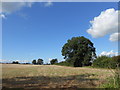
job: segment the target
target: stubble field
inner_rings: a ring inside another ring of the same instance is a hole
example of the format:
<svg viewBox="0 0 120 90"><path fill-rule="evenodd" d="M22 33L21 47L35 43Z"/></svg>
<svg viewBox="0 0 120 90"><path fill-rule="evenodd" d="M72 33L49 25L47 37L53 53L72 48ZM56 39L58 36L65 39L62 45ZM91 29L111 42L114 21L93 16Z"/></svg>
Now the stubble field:
<svg viewBox="0 0 120 90"><path fill-rule="evenodd" d="M106 69L100 69L84 67L76 67L78 68L72 67L61 66L53 65L32 65L8 64L2 64L2 84L3 88L17 88L32 89L36 88L41 89L55 88L59 89L62 88L67 89L86 88L94 88L98 87L102 84L106 82L106 79L113 75L112 74L110 70Z"/></svg>

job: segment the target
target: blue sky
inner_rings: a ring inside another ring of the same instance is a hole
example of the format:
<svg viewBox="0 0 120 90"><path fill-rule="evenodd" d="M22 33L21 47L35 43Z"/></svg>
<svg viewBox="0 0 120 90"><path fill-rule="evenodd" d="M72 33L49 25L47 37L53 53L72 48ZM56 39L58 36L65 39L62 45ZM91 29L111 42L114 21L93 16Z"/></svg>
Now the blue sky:
<svg viewBox="0 0 120 90"><path fill-rule="evenodd" d="M91 3L93 2L87 3L81 3L83 2L76 3L72 2L66 3L60 3L62 2L56 3L55 2L45 7L45 3L35 3L28 7L26 6L22 7L17 10L10 11L10 12L6 10L4 13L5 17L2 20L2 28L3 42L2 40L3 48L3 55L2 59L5 60L11 61L16 60L20 60L21 62L25 60L30 63L33 59L37 59L40 58L44 59L44 62L48 62L50 58L56 58L60 61L64 60L61 54L62 47L66 42L69 39L73 37L79 36L83 36L90 39L94 44L96 51L97 55L98 55L104 51L109 52L114 49L114 53L118 51L117 44L117 42L113 42L109 40L110 34L107 34L101 37L94 38L91 34L86 31L91 27L90 21L94 19L94 17L95 17L99 16L101 12L111 8L113 8L117 11L117 3Z"/></svg>

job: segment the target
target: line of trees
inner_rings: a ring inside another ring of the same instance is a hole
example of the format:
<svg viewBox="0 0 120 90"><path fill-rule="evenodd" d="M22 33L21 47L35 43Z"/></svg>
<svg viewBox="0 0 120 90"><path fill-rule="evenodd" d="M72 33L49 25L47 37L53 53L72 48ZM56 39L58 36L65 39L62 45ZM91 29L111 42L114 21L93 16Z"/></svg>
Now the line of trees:
<svg viewBox="0 0 120 90"><path fill-rule="evenodd" d="M93 67L104 68L110 68L115 69L116 67L120 67L120 55L111 57L105 56L100 56L95 59L93 63Z"/></svg>
<svg viewBox="0 0 120 90"><path fill-rule="evenodd" d="M39 65L43 65L44 64L43 59L38 58L40 59L36 60L34 59L32 62L32 64ZM50 65L51 64L52 65L58 63L58 62L57 58L50 60L50 64L48 63L44 65Z"/></svg>
<svg viewBox="0 0 120 90"><path fill-rule="evenodd" d="M120 67L120 55L111 57L109 56L98 56L97 58L96 54L96 50L93 43L88 39L82 36L80 37L74 37L68 40L67 41L62 48L62 52L61 50L63 56L64 56L65 61L60 62L55 65L73 66L75 67L90 66L104 68L116 68L117 66Z"/></svg>
<svg viewBox="0 0 120 90"><path fill-rule="evenodd" d="M43 65L43 59L38 58L40 59L36 60L34 60L33 59L32 64Z"/></svg>
<svg viewBox="0 0 120 90"><path fill-rule="evenodd" d="M19 62L17 61L13 61L12 64L19 64Z"/></svg>
<svg viewBox="0 0 120 90"><path fill-rule="evenodd" d="M80 37L73 37L70 39L66 41L68 42L64 44L62 48L62 56L64 56L65 61L59 62L58 64L58 60L56 58L51 60L50 59L50 64L52 65L54 64L59 65L72 66L76 67L89 66L93 65L95 67L101 67L105 68L109 66L113 68L115 68L117 63L120 65L120 56L110 57L105 56L97 57L96 54L96 50L93 43L88 39L82 36ZM43 65L43 59L38 58L40 59L36 60L34 60L33 59L32 64ZM13 64L19 64L19 62L18 61L14 62L16 61L13 61ZM49 65L48 63L47 65Z"/></svg>
<svg viewBox="0 0 120 90"><path fill-rule="evenodd" d="M80 37L74 37L66 41L68 42L65 44L64 45L62 48L62 52L61 50L63 56L64 56L65 61L63 62L61 63L63 63L70 66L79 67L86 66L90 66L92 61L93 61L94 58L96 58L95 48L92 42L88 39L82 36ZM43 65L43 59L38 58L40 59L36 60L34 60L33 59L32 64ZM57 59L52 59L50 62L51 66L53 64L59 64Z"/></svg>
<svg viewBox="0 0 120 90"><path fill-rule="evenodd" d="M44 64L43 59L38 58L40 59L36 60L34 59L32 62L32 64L37 65L44 65L42 64L46 65L50 65L51 63L51 65L55 64L59 63L58 62L57 58L53 59L50 60L50 63L48 63ZM13 61L12 64L31 64L29 63L20 63L17 61Z"/></svg>
<svg viewBox="0 0 120 90"><path fill-rule="evenodd" d="M25 63L21 63L18 61L13 61L12 64L25 64L29 64L31 63L23 62ZM8 63L9 64L10 64L12 63ZM6 63L6 64L7 64L7 63Z"/></svg>

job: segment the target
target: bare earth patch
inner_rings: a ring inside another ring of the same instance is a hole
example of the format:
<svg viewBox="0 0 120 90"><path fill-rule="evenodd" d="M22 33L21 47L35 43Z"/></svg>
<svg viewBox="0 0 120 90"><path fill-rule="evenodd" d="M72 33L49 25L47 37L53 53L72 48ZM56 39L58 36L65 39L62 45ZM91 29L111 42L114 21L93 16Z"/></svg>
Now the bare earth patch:
<svg viewBox="0 0 120 90"><path fill-rule="evenodd" d="M81 67L76 68L72 67L59 66L53 65L21 65L7 64L3 64L2 67L2 86L8 88L21 88L21 87L25 89L39 88L43 89L42 88L46 89L44 88L95 88L106 81L105 79L112 75L110 71L107 69L97 69L93 68Z"/></svg>

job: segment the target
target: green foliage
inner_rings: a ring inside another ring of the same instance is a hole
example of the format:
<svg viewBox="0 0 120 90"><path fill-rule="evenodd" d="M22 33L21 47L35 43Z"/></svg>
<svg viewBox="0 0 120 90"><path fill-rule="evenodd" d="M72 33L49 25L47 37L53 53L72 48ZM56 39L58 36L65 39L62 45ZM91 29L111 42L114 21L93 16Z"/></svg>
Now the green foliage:
<svg viewBox="0 0 120 90"><path fill-rule="evenodd" d="M117 66L117 64L120 65L120 56L109 57L107 56L99 56L99 57L95 59L93 63L93 67L106 68L110 68L115 69Z"/></svg>
<svg viewBox="0 0 120 90"><path fill-rule="evenodd" d="M49 62L52 64L54 64L58 63L58 60L57 59L53 59Z"/></svg>
<svg viewBox="0 0 120 90"><path fill-rule="evenodd" d="M32 61L32 64L36 64L41 65L43 64L43 59L38 59L37 61L35 60Z"/></svg>
<svg viewBox="0 0 120 90"><path fill-rule="evenodd" d="M120 68L118 67L115 72L114 81L115 85L114 85L116 88L120 88Z"/></svg>
<svg viewBox="0 0 120 90"><path fill-rule="evenodd" d="M63 62L56 63L55 65L67 66L72 66L73 68L73 64L71 64L66 61L61 61Z"/></svg>
<svg viewBox="0 0 120 90"><path fill-rule="evenodd" d="M120 55L112 57L113 61L115 61L117 64L119 68L120 66Z"/></svg>
<svg viewBox="0 0 120 90"><path fill-rule="evenodd" d="M36 60L34 60L33 59L32 64L36 64Z"/></svg>
<svg viewBox="0 0 120 90"><path fill-rule="evenodd" d="M98 57L95 61L94 59L93 66L93 67L108 68L110 69L114 76L107 79L108 81L100 86L100 88L120 88L120 55L118 56L111 57L103 56ZM112 70L113 69L115 70Z"/></svg>
<svg viewBox="0 0 120 90"><path fill-rule="evenodd" d="M108 78L107 82L103 84L102 84L97 88L114 88L114 80L112 78Z"/></svg>
<svg viewBox="0 0 120 90"><path fill-rule="evenodd" d="M13 61L12 64L19 64L19 62L17 61Z"/></svg>
<svg viewBox="0 0 120 90"><path fill-rule="evenodd" d="M100 88L120 88L120 68L118 67L116 67L115 71L113 71L111 72L115 75L113 77L107 78L107 82L101 85L100 84Z"/></svg>
<svg viewBox="0 0 120 90"><path fill-rule="evenodd" d="M42 65L43 63L43 59L38 59L37 64Z"/></svg>
<svg viewBox="0 0 120 90"><path fill-rule="evenodd" d="M94 67L98 67L105 68L106 66L107 64L108 66L108 60L109 62L111 58L106 56L100 56L94 60L93 65Z"/></svg>
<svg viewBox="0 0 120 90"><path fill-rule="evenodd" d="M62 47L62 54L66 60L67 63L71 64L76 67L83 66L89 66L91 62L93 59L94 58L96 57L95 51L95 47L94 47L92 42L88 39L82 36L83 37L74 37L70 40L68 40L66 44Z"/></svg>

